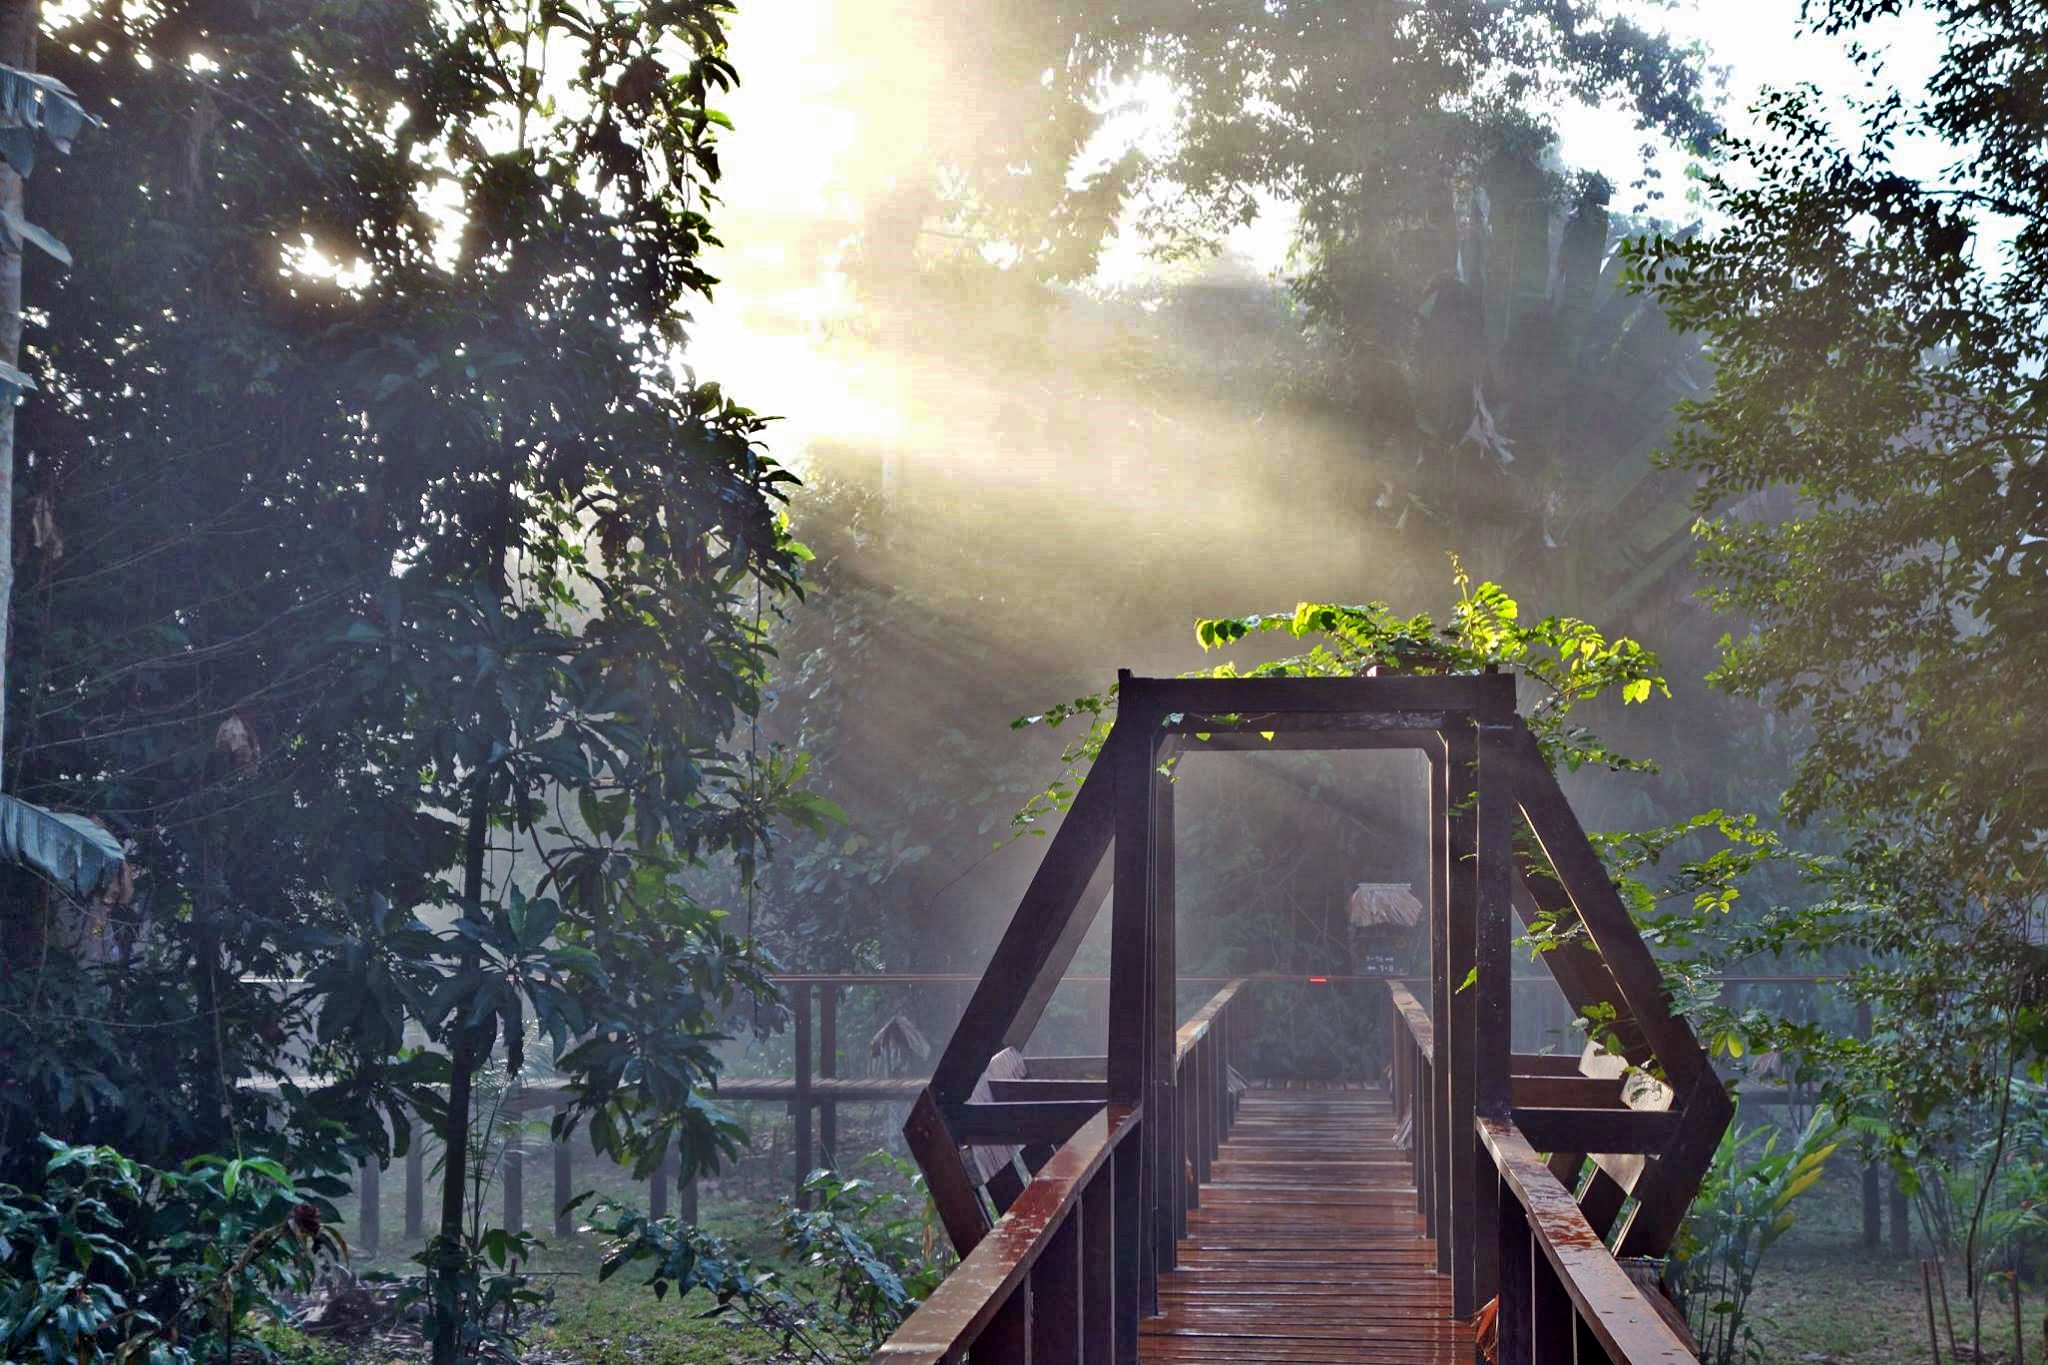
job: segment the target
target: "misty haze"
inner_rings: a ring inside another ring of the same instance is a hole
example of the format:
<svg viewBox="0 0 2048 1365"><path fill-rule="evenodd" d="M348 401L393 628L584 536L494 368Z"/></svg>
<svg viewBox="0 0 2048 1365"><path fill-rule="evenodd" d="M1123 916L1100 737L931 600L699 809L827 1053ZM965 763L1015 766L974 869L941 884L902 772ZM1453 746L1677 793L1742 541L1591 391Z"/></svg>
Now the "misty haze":
<svg viewBox="0 0 2048 1365"><path fill-rule="evenodd" d="M16 1363L1237 1362L1984 1365L2048 1358L2048 555L2048 4L1913 0L301 0L0 0L0 1078L0 1360Z"/></svg>

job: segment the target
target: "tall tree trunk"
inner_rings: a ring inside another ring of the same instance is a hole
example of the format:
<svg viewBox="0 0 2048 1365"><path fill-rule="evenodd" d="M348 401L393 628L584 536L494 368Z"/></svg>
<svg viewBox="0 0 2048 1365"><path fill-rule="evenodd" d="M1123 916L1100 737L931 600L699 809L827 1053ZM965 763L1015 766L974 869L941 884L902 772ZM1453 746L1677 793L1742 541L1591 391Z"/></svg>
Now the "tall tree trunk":
<svg viewBox="0 0 2048 1365"><path fill-rule="evenodd" d="M13 523L14 491L15 395L9 391L0 408L0 774L4 774L7 662L11 644L11 601L14 584ZM0 362L19 368L22 325L22 243L0 246ZM0 63L26 71L34 71L41 0L0 0ZM24 181L16 168L0 162L0 215L20 222L24 215Z"/></svg>
<svg viewBox="0 0 2048 1365"><path fill-rule="evenodd" d="M481 1031L467 1026L459 1013L450 1037L451 1066L441 1214L439 1230L444 1274L458 1270L457 1252L462 1243L467 1181L473 1075L481 1061L476 1043ZM491 787L488 770L480 768L473 781L466 836L463 899L463 915L481 921L490 809ZM434 1318L433 1365L455 1365L460 1355L459 1316L436 1310ZM464 951L461 970L472 974L480 962L474 944Z"/></svg>

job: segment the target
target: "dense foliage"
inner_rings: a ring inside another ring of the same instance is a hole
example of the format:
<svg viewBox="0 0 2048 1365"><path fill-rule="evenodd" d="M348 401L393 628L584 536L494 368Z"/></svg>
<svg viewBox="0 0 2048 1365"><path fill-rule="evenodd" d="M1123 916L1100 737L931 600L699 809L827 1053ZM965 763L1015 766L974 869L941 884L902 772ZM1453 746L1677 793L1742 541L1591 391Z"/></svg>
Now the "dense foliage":
<svg viewBox="0 0 2048 1365"><path fill-rule="evenodd" d="M609 1236L600 1271L603 1279L625 1270L646 1271L645 1283L661 1298L700 1289L712 1300L710 1315L740 1318L779 1343L790 1359L821 1364L869 1357L936 1286L951 1263L915 1168L900 1158L878 1151L865 1164L879 1167L883 1182L816 1169L804 1180L805 1206L784 1199L772 1223L795 1274L787 1278L759 1265L726 1240L677 1219L649 1219L635 1211L611 1206L601 1211L597 1226Z"/></svg>
<svg viewBox="0 0 2048 1365"><path fill-rule="evenodd" d="M91 11L48 34L42 64L119 120L58 173L37 177L41 214L89 267L30 290L46 320L29 363L47 395L22 411L19 517L27 534L11 653L7 787L44 804L93 813L130 840L133 903L79 905L20 876L8 888L1 1000L13 1038L0 1105L0 1172L30 1190L41 1184L39 1131L172 1167L194 1152L242 1153L314 1177L405 1145L416 1114L444 1139L441 1235L428 1254L441 1358L456 1354L456 1286L472 1280L484 1243L466 1207L470 1078L497 1048L515 1073L532 1031L551 1047L571 1105L562 1125L645 1170L678 1147L685 1175L733 1146L736 1124L703 1098L726 1004L768 991L765 963L677 878L713 852L756 863L776 817L830 814L794 790L795 765L739 755L734 723L756 708L766 660L759 596L794 592L802 557L779 507L789 477L760 448L761 420L676 365L692 299L703 295L721 91L731 85L720 2L621 9L605 4L308 6L286 15L234 2Z"/></svg>
<svg viewBox="0 0 2048 1365"><path fill-rule="evenodd" d="M200 1156L175 1171L146 1167L105 1146L73 1146L45 1138L39 1193L0 1184L0 1346L7 1358L166 1365L231 1358L247 1312L310 1283L321 1260L347 1248L292 1185L284 1169L272 1160Z"/></svg>
<svg viewBox="0 0 2048 1365"><path fill-rule="evenodd" d="M1827 0L1804 11L1815 32L1845 38L1869 83L1857 98L1832 101L1806 85L1766 93L1757 135L1728 142L1726 163L1705 181L1718 226L1694 240L1650 239L1631 249L1637 286L1710 344L1718 369L1710 392L1683 406L1672 460L1697 478L1714 597L1736 621L1717 678L1733 692L1762 700L1810 732L1785 802L1790 815L1839 830L1846 856L1816 868L1816 894L1767 917L1733 950L1810 961L1827 955L1856 967L1850 994L1874 1007L1872 1038L1758 1009L1739 1020L1755 1045L1783 1048L1828 1080L1831 1099L1888 1141L1915 1187L1937 1191L1973 1169L1975 1192L1961 1204L1922 1198L1929 1245L1963 1255L1976 1312L1995 1250L1989 1194L2035 1099L2020 1086L2048 1063L2040 915L2048 809L2035 738L2048 711L2041 676L2044 480L2040 349L2048 281L2048 163L2036 74L2048 49L2048 6ZM1932 75L1921 89L1887 41L1904 21Z"/></svg>

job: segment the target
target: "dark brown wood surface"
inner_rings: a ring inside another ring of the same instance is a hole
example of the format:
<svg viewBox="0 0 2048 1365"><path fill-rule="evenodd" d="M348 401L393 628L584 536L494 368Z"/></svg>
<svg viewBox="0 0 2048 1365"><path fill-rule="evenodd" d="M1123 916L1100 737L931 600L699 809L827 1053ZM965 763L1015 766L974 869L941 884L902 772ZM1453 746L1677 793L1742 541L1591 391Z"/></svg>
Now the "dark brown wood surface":
<svg viewBox="0 0 2048 1365"><path fill-rule="evenodd" d="M1394 1114L1385 1095L1367 1090L1253 1090L1244 1094L1235 1127L1217 1156L1180 1250L1178 1267L1158 1280L1161 1315L1140 1325L1140 1360L1147 1362L1361 1362L1367 1365L1464 1365L1472 1356L1470 1327L1451 1318L1449 1279L1435 1272L1435 1249L1422 1232L1411 1162L1393 1142Z"/></svg>
<svg viewBox="0 0 2048 1365"><path fill-rule="evenodd" d="M1583 1215L1572 1194L1561 1186L1515 1123L1481 1117L1476 1126L1507 1190L1523 1211L1534 1254L1540 1255L1581 1321L1616 1365L1698 1365L1695 1355L1609 1253Z"/></svg>
<svg viewBox="0 0 2048 1365"><path fill-rule="evenodd" d="M1006 1214L875 1354L874 1361L933 1365L952 1360L970 1342L1000 1360L1025 1360L1021 1339L1031 1332L1030 1296L1016 1292L1044 1256L1060 1250L1056 1234L1082 1203L1083 1195L1136 1126L1140 1114L1121 1105L1102 1106L1044 1166ZM1022 1320L1009 1326L1021 1334L1018 1343L1007 1341L997 1333L1006 1309ZM1059 1308L1055 1290L1048 1294L1048 1311Z"/></svg>

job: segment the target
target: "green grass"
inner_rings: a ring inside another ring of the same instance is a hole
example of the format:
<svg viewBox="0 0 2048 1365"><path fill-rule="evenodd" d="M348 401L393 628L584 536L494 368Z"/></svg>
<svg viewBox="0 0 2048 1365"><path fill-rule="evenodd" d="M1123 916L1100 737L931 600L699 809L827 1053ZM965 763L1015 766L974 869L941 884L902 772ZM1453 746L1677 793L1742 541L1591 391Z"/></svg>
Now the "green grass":
<svg viewBox="0 0 2048 1365"><path fill-rule="evenodd" d="M702 1293L660 1301L629 1268L603 1284L596 1279L603 1237L581 1232L558 1238L553 1231L553 1168L542 1125L534 1124L525 1139L534 1152L524 1162L525 1225L549 1244L531 1268L554 1299L527 1333L524 1359L534 1365L722 1365L728 1362L771 1362L785 1358L776 1340L740 1326L736 1316L705 1317L713 1302ZM753 1106L754 1146L709 1184L699 1203L703 1225L765 1266L779 1265L779 1246L770 1226L772 1211L793 1186L788 1119L762 1106ZM375 1257L362 1251L362 1213L355 1198L340 1201L343 1230L357 1249L351 1264L356 1273L410 1274L421 1240L404 1236L404 1167L401 1161L382 1173L377 1208L382 1243ZM275 1330L274 1346L289 1365L338 1365L343 1361L374 1365L412 1365L423 1358L417 1342L396 1336L343 1344ZM645 1211L649 1188L618 1167L594 1157L580 1137L574 1152L573 1187ZM860 1154L888 1144L901 1115L881 1106L841 1107L841 1151ZM434 1224L439 1197L438 1147L429 1141L424 1150L424 1222ZM495 1182L484 1197L489 1222L503 1220L503 1188ZM785 1285L803 1298L804 1277L784 1270ZM589 1223L588 1203L576 1214L579 1225Z"/></svg>
<svg viewBox="0 0 2048 1365"><path fill-rule="evenodd" d="M1860 1174L1852 1162L1842 1161L1827 1179L1793 1206L1799 1218L1792 1232L1765 1256L1751 1306L1752 1321L1769 1365L1929 1365L1927 1308L1920 1277L1921 1245L1903 1259L1890 1251L1888 1223L1884 1246L1870 1251L1862 1247ZM2012 1359L2011 1304L1994 1285L1984 1309L1985 1365L2002 1365ZM2022 1303L2030 1339L2026 1359L2048 1363L2043 1314L2048 1312L2048 1290L2033 1285ZM1952 1262L1945 1269L1961 1362L1970 1362L1968 1308L1961 1269ZM1943 1329L1940 1348L1945 1365L1958 1365Z"/></svg>

